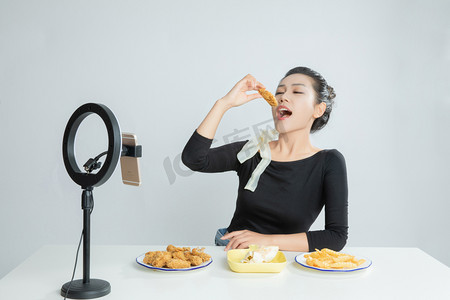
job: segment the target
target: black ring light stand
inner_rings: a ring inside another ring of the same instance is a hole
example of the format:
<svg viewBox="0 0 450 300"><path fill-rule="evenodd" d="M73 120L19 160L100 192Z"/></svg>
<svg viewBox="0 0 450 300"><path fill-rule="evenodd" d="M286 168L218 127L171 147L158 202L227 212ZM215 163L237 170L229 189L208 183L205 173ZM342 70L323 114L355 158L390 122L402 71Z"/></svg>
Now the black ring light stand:
<svg viewBox="0 0 450 300"><path fill-rule="evenodd" d="M90 215L93 208L93 188L101 185L107 181L113 173L115 169L122 151L122 145L120 128L117 120L111 110L104 105L92 103L87 103L78 108L73 114L69 120L64 133L63 144L63 157L65 166L68 173L74 182L81 186L83 190L82 195L83 223L83 279L75 280L64 284L61 289L61 295L74 299L90 299L104 296L110 293L111 289L109 282L99 279L90 279ZM105 123L108 134L108 146L107 155L103 167L99 170L97 174L92 174L81 171L76 163L74 146L76 133L81 122L92 113L99 115Z"/></svg>

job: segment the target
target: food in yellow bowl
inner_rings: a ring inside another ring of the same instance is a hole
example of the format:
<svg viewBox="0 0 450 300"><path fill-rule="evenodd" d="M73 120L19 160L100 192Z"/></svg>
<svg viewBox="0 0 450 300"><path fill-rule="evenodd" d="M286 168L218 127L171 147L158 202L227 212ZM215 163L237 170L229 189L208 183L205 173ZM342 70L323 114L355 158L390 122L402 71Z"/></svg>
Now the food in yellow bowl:
<svg viewBox="0 0 450 300"><path fill-rule="evenodd" d="M283 252L277 250L274 257L273 255L275 248L261 247L252 245L249 249L235 249L227 251L227 259L230 269L235 272L246 273L280 273L287 264L286 258ZM257 251L263 249L262 253Z"/></svg>
<svg viewBox="0 0 450 300"><path fill-rule="evenodd" d="M240 262L245 263L268 263L272 261L274 259L278 252L279 248L278 246L266 246L250 245L248 250L249 250L244 259Z"/></svg>

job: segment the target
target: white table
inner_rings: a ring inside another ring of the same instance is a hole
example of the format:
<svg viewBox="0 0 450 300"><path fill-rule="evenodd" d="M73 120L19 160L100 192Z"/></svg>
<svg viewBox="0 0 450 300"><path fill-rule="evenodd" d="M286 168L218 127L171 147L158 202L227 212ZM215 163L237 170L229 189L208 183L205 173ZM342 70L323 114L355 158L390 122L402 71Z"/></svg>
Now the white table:
<svg viewBox="0 0 450 300"><path fill-rule="evenodd" d="M223 247L207 246L205 252L212 255L213 263L205 268L188 272L164 272L151 270L137 264L134 259L146 251L163 249L165 246L91 246L91 277L106 280L111 284L111 293L100 299L198 299L291 299L450 299L450 269L418 248L346 248L342 251L372 259L373 264L369 269L348 273L328 273L307 269L295 263L294 258L299 252L284 252L288 261L287 267L280 273L275 274L247 273L234 273L229 269ZM71 278L76 250L76 246L45 246L0 280L0 300L24 299L49 300L62 298L59 294L61 286ZM82 252L81 250L75 279L82 279Z"/></svg>

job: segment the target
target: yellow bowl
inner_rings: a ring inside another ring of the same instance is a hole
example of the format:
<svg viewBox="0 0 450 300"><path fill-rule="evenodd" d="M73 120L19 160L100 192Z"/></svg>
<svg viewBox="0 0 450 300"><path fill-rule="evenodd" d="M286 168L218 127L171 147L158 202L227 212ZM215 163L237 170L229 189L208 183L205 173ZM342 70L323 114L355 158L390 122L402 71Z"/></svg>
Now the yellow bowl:
<svg viewBox="0 0 450 300"><path fill-rule="evenodd" d="M227 260L230 267L232 271L242 273L277 273L281 272L287 263L286 258L283 252L279 251L275 257L271 262L267 263L241 263L241 261L245 256L248 253L249 249L234 249L227 252Z"/></svg>

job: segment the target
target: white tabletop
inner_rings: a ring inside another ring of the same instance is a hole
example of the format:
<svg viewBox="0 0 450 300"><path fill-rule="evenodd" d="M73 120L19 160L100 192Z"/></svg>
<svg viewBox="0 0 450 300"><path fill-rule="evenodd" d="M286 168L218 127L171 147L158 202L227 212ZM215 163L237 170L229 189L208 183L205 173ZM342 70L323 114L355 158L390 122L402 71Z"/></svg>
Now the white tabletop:
<svg viewBox="0 0 450 300"><path fill-rule="evenodd" d="M136 257L150 250L163 250L165 246L91 246L91 277L106 280L111 284L111 294L98 299L176 299L252 299L324 299L450 299L450 269L418 248L345 248L342 252L363 256L371 259L373 263L371 267L365 270L348 273L330 273L307 269L295 263L294 259L298 252L284 252L288 262L282 273L234 273L229 269L223 247L208 246L204 252L212 255L213 263L207 267L194 271L173 273L152 270L139 265L135 261ZM45 246L0 280L0 299L33 299L40 300L63 299L59 294L62 284L70 280L76 251L76 246ZM75 279L82 279L82 252L81 250Z"/></svg>

